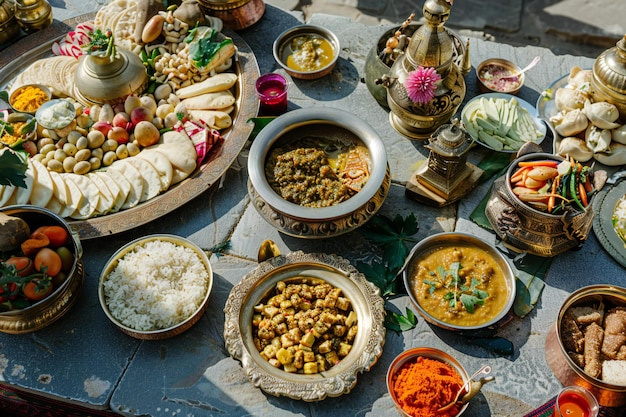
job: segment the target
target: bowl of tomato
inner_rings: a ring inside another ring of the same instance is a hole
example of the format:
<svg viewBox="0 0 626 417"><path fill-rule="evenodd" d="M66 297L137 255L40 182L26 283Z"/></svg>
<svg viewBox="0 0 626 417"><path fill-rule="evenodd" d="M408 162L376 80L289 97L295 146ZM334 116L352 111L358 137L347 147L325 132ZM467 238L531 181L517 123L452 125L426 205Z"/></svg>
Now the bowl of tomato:
<svg viewBox="0 0 626 417"><path fill-rule="evenodd" d="M66 314L76 301L84 280L84 268L81 260L82 248L78 237L70 228L65 220L51 211L37 206L22 205L0 208L0 233L2 244L0 244L0 332L15 334L29 333L45 327L59 319Z"/></svg>

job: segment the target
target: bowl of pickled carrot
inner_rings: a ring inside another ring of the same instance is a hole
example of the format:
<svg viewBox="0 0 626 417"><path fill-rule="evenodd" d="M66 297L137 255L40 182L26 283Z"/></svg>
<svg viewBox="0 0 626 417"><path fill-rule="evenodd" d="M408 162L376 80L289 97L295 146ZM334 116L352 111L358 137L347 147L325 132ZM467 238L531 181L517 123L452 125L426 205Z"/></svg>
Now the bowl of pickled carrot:
<svg viewBox="0 0 626 417"><path fill-rule="evenodd" d="M458 392L468 380L469 376L464 368L454 357L438 349L426 347L416 347L403 352L395 358L389 367L386 379L388 391L398 411L405 417L454 417L459 416L468 408L469 403L462 404L458 403L448 411L443 412L437 411L452 401Z"/></svg>

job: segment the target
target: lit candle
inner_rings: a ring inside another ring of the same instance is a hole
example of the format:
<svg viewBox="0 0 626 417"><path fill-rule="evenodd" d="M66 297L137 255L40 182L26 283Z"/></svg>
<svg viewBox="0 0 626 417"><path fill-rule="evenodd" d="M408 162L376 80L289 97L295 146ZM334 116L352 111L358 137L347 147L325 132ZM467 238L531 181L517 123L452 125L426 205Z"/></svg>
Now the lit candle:
<svg viewBox="0 0 626 417"><path fill-rule="evenodd" d="M562 389L556 399L555 406L554 417L597 417L599 412L599 406L597 401L593 394L584 388L577 386L570 386Z"/></svg>
<svg viewBox="0 0 626 417"><path fill-rule="evenodd" d="M287 90L288 86L287 81L282 75L275 73L269 73L258 78L255 85L260 102L260 114L262 115L277 116L287 111Z"/></svg>

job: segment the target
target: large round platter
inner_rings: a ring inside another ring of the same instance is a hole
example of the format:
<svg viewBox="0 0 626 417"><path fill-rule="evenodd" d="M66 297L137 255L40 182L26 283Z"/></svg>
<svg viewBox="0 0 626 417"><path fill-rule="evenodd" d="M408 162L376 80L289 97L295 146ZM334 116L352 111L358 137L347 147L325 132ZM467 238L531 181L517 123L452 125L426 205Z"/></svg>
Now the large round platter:
<svg viewBox="0 0 626 417"><path fill-rule="evenodd" d="M626 243L623 242L615 230L612 223L612 217L617 203L626 193L626 180L623 179L612 186L607 185L599 192L594 201L593 206L595 214L593 222L593 229L596 236L604 248L617 262L626 268Z"/></svg>
<svg viewBox="0 0 626 417"><path fill-rule="evenodd" d="M258 102L252 81L259 77L260 73L256 59L249 45L237 34L225 28L224 34L232 38L237 49L237 55L233 62L234 71L239 75L235 88L236 101L232 127L221 132L225 140L218 155L211 161L202 165L186 179L161 194L130 209L107 215L78 221L67 219L73 230L77 232L81 239L91 239L122 232L154 220L180 207L205 191L218 181L235 160L244 146L253 128L247 121L258 114ZM40 31L3 50L3 56L11 56L11 61L0 69L0 89L6 89L17 75L36 60L51 55L51 47L54 42L65 36L65 32L59 35L58 31ZM76 19L78 23L92 19L94 14L88 14ZM73 27L65 27L66 31ZM27 41L31 46L25 45Z"/></svg>
<svg viewBox="0 0 626 417"><path fill-rule="evenodd" d="M464 107L462 114L469 103L471 103L482 98L488 99L492 98L497 100L499 98L509 100L514 98L518 101L520 106L526 110L532 118L539 132L541 132L541 136L534 142L538 144L542 143L546 136L547 128L540 118L538 118L537 111L531 104L524 100L511 94L501 93L485 93L472 98ZM497 150L480 140L479 138L473 137L474 141L488 149L504 153L517 153L519 150Z"/></svg>
<svg viewBox="0 0 626 417"><path fill-rule="evenodd" d="M385 338L384 315L384 302L380 295L380 291L346 260L335 255L319 254L306 254L299 251L267 260L246 275L231 291L224 308L225 316L224 336L227 349L232 357L241 361L244 371L253 384L269 394L307 401L317 401L346 394L355 386L358 374L369 370L377 361L381 354ZM285 280L299 276L321 278L336 288L340 288L345 296L350 299L352 306L358 318L358 331L349 354L327 371L310 375L291 373L274 367L262 357L256 349L253 341L252 326L253 307L273 289L278 281Z"/></svg>

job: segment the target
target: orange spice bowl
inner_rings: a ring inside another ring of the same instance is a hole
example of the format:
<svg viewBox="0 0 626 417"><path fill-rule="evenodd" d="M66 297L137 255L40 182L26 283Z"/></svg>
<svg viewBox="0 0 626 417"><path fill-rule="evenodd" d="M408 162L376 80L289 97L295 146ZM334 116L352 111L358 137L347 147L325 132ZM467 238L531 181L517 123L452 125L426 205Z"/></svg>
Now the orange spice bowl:
<svg viewBox="0 0 626 417"><path fill-rule="evenodd" d="M403 352L396 357L389 366L386 379L388 391L397 409L403 417L456 417L462 415L470 403L459 405L447 412L437 412L437 409L451 401L461 387L470 379L464 368L455 358L443 351L434 348L424 347L416 347ZM436 394L430 411L420 410L411 411L401 398L396 386L401 372L407 368L415 365L422 358L441 362L450 374L456 373L461 378L461 384L450 386L449 399L444 392L446 387L440 386L436 387L428 386L429 382L424 378L425 372L420 372L416 375L411 375L411 390L415 390L411 396L415 396L420 388L425 391Z"/></svg>

